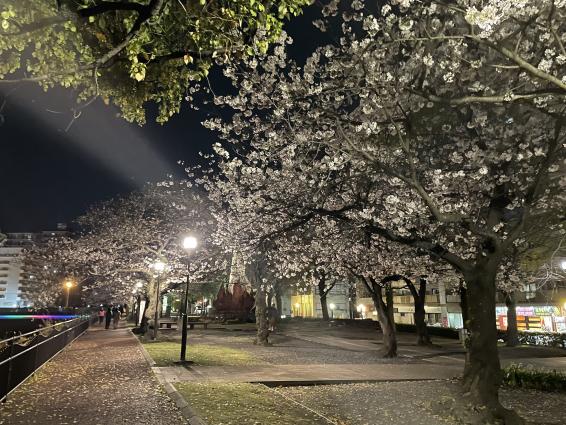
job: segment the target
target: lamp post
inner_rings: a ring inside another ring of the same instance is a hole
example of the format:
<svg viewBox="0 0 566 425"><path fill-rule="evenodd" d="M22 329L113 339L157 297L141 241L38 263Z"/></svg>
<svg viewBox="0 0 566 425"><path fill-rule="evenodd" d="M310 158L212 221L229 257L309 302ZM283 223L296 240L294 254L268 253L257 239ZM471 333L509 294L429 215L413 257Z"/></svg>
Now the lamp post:
<svg viewBox="0 0 566 425"><path fill-rule="evenodd" d="M330 303L329 307L330 307L331 313L331 317L333 320L333 313L336 307L336 306L334 303Z"/></svg>
<svg viewBox="0 0 566 425"><path fill-rule="evenodd" d="M187 253L187 269L185 291L184 298L182 304L182 334L180 358L178 363L183 364L193 363L186 360L186 356L188 324L188 300L190 280L190 255L197 247L198 243L196 238L192 236L186 236L183 241L183 247Z"/></svg>
<svg viewBox="0 0 566 425"><path fill-rule="evenodd" d="M165 263L158 261L153 266L157 273L156 297L156 306L154 318L154 324L153 339L156 340L157 336L159 324L159 318L160 296L160 277L161 273L165 268Z"/></svg>
<svg viewBox="0 0 566 425"><path fill-rule="evenodd" d="M73 282L70 280L69 280L65 282L66 292L66 300L65 307L68 308L69 306L69 302L70 290L73 286Z"/></svg>

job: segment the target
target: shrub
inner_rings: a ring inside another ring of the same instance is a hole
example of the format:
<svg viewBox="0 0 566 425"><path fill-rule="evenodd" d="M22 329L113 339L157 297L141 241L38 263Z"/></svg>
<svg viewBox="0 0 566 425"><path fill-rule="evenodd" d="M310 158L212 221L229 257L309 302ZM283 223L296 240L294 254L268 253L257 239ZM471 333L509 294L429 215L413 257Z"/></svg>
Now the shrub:
<svg viewBox="0 0 566 425"><path fill-rule="evenodd" d="M543 391L555 391L566 392L566 374L552 370L554 371L537 370L520 365L513 364L503 370L503 384L510 387L515 387L529 389L535 389Z"/></svg>
<svg viewBox="0 0 566 425"><path fill-rule="evenodd" d="M529 331L527 332L519 331L518 335L520 344L531 345L555 347L562 348L566 348L566 333L533 332ZM498 331L498 339L506 342L507 336L507 331Z"/></svg>
<svg viewBox="0 0 566 425"><path fill-rule="evenodd" d="M438 336L453 339L459 339L459 331L456 329L443 327L431 326L427 326L427 330L429 335L434 336ZM402 324L396 323L396 330L399 332L405 332L416 333L416 326L412 324Z"/></svg>

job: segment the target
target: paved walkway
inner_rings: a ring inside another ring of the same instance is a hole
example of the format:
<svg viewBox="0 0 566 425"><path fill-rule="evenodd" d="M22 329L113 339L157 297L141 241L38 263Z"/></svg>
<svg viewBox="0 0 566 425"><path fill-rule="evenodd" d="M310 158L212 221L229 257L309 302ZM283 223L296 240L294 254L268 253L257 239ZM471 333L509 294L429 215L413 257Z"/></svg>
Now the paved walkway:
<svg viewBox="0 0 566 425"><path fill-rule="evenodd" d="M454 378L461 375L462 369L460 365L438 367L438 365L420 364L313 364L303 365L291 364L293 365L231 366L192 366L188 368L172 367L164 367L156 368L166 381L171 383L182 382L200 382L204 381L217 382L245 382L280 383L331 383L348 382L429 380Z"/></svg>
<svg viewBox="0 0 566 425"><path fill-rule="evenodd" d="M160 425L185 423L177 408L158 383L144 357L137 341L128 329L106 330L94 327L48 363L35 375L13 393L5 404L0 406L0 425L29 425L33 424L52 425L76 424L85 425L120 424L143 424Z"/></svg>

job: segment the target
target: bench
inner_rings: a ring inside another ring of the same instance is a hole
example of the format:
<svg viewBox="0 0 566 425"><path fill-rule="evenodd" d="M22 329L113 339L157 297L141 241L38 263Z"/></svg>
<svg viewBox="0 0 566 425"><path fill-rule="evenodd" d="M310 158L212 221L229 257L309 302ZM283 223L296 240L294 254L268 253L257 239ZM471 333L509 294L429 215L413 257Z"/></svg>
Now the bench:
<svg viewBox="0 0 566 425"><path fill-rule="evenodd" d="M172 329L172 325L178 326L177 325L177 321L159 321L159 328L161 328L164 326L168 329Z"/></svg>
<svg viewBox="0 0 566 425"><path fill-rule="evenodd" d="M189 325L189 329L194 329L195 326L203 326L204 329L207 329L208 323L209 322L195 321L191 321L186 323Z"/></svg>

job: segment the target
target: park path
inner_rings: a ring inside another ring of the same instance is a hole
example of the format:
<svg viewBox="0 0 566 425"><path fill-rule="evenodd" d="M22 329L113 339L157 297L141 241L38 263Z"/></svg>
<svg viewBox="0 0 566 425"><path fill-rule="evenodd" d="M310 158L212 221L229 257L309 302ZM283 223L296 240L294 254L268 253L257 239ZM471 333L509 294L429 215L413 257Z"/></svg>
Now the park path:
<svg viewBox="0 0 566 425"><path fill-rule="evenodd" d="M122 424L147 424L158 425L186 423L177 408L158 383L143 355L139 343L128 329L104 330L95 326L54 358L25 383L8 397L8 401L0 407L0 425L29 425L33 424L52 425L78 424L83 425Z"/></svg>
<svg viewBox="0 0 566 425"><path fill-rule="evenodd" d="M445 365L441 367L437 365L421 364L311 364L303 365L294 364L290 365L276 365L232 366L192 366L187 368L171 367L159 367L153 369L168 382L172 383L183 382L241 382L295 385L319 383L387 382L396 381L435 380L449 379L460 376L462 372L462 367Z"/></svg>

